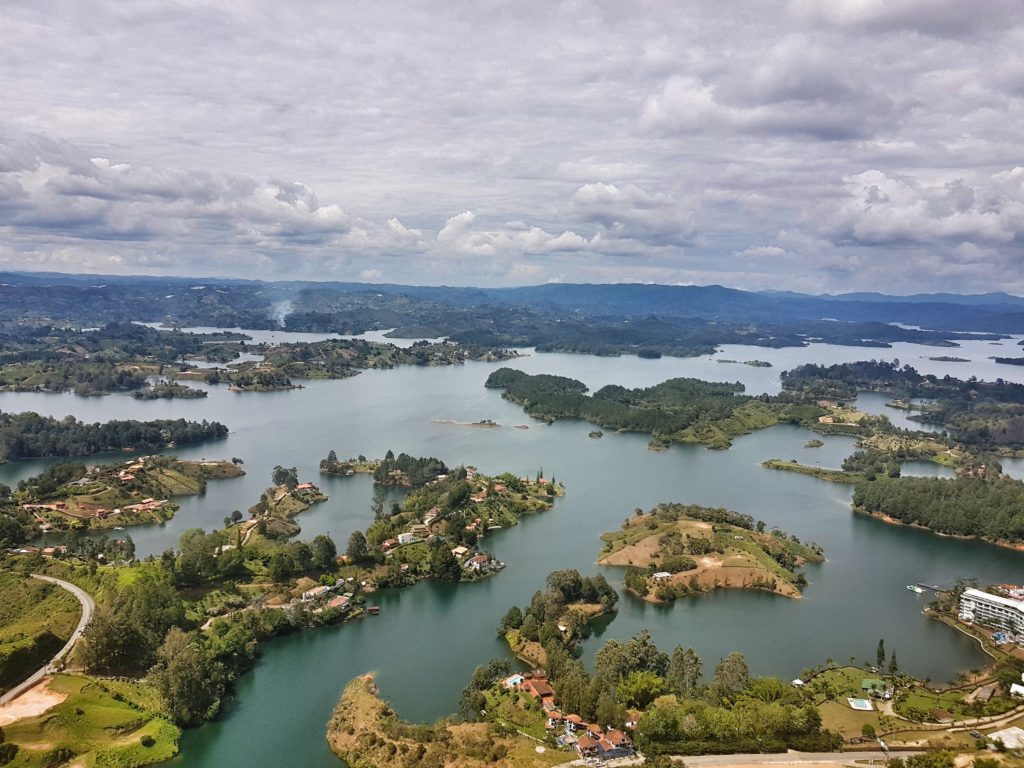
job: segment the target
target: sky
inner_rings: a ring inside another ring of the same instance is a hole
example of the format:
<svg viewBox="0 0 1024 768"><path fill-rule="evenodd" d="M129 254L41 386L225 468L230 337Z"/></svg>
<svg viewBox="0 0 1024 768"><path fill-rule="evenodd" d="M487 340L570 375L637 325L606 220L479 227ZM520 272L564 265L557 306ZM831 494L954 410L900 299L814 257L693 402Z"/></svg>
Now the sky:
<svg viewBox="0 0 1024 768"><path fill-rule="evenodd" d="M565 282L719 284L752 290L1024 292L1024 4L1021 0L723 0L575 2L463 2L172 0L5 0L0 6L0 269L496 286Z"/></svg>

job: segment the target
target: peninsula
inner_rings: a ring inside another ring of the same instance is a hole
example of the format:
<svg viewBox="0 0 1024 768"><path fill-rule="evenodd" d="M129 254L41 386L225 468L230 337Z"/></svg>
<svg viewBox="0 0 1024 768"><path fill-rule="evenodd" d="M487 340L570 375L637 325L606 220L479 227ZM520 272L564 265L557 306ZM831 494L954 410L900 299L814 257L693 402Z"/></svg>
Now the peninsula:
<svg viewBox="0 0 1024 768"><path fill-rule="evenodd" d="M162 521L172 518L178 507L171 498L201 494L208 480L239 477L245 473L237 463L230 461L183 461L167 456L143 456L120 463L103 465L57 464L35 477L26 480L10 499L21 519L42 531L76 529L107 529Z"/></svg>

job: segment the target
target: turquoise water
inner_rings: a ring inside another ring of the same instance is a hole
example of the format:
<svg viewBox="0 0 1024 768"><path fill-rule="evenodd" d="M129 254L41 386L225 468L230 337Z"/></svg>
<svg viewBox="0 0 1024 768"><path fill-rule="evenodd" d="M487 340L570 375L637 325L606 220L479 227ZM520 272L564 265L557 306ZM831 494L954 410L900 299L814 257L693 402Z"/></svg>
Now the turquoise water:
<svg viewBox="0 0 1024 768"><path fill-rule="evenodd" d="M853 450L850 438L826 437L823 448L804 448L812 433L787 424L740 438L728 452L681 445L664 452L651 452L643 435L606 433L602 439L589 439L590 424L568 421L549 426L533 421L482 383L497 364L472 363L446 368L405 367L280 393L236 394L215 386L205 400L143 402L120 396L84 399L66 395L0 393L0 408L87 419L180 417L218 419L232 428L226 440L176 452L186 458L242 457L248 475L236 480L210 482L206 496L186 499L172 522L130 530L140 554L161 552L189 527L215 528L232 509L245 509L258 499L275 464L296 465L302 478L318 481L331 499L298 517L305 538L328 531L342 546L352 530L369 524L372 484L368 477L319 478L316 466L331 448L340 455L380 456L389 449L476 465L486 472L534 473L539 469L565 483L568 493L554 509L489 537L485 545L509 566L494 578L465 585L422 583L408 590L380 593L381 616L271 641L255 671L239 680L237 700L221 720L185 734L181 766L268 765L337 766L324 741L325 725L343 686L354 676L371 670L402 716L430 721L455 710L461 689L477 664L506 653L493 628L511 604L525 605L551 569L570 567L594 574L600 533L617 528L634 508L672 501L731 507L825 546L827 562L806 569L810 584L800 600L734 589L658 607L623 597L615 620L602 624L583 649L587 663L606 637L625 638L646 627L661 647L693 646L709 666L732 649L744 652L754 672L792 677L824 659L869 658L882 636L908 672L941 681L984 661L967 637L920 615L929 597L906 591L908 582L948 583L959 577L976 577L985 582L1019 581L1024 558L1020 553L883 524L849 512L849 487L761 468L761 460L774 457L836 467ZM799 363L896 357L915 364L908 353L927 354L930 348L864 350L820 345L803 349L725 348L719 357L772 360L772 369L714 363L713 358L648 360L536 354L508 363L524 370L574 376L594 388L610 382L642 387L676 375L746 382L751 392L778 391L778 372ZM10 483L39 471L45 461L0 465L0 481ZM477 430L438 421L470 422L487 418L503 427ZM978 357L981 368L990 347L966 345L955 354ZM969 364L948 364L951 375L970 375ZM942 468L910 465L904 470L940 473ZM603 569L613 584L621 585L621 571Z"/></svg>

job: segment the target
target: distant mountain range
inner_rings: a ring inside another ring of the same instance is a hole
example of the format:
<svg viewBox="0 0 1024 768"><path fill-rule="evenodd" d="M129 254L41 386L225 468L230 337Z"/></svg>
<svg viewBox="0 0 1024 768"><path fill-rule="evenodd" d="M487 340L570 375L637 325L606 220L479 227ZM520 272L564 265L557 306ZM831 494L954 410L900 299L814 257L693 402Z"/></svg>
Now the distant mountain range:
<svg viewBox="0 0 1024 768"><path fill-rule="evenodd" d="M781 291L752 292L718 286L677 286L638 284L553 284L508 288L487 288L301 281L268 282L223 278L139 277L9 272L0 274L0 319L10 319L19 307L44 313L52 303L63 317L77 309L85 320L91 307L98 311L97 321L119 313L137 319L172 317L178 321L199 320L205 311L224 322L234 312L249 323L262 316L275 318L283 301L295 311L317 316L373 317L377 326L390 316L406 325L418 311L430 315L449 309L492 311L496 306L515 307L557 318L596 318L625 321L631 318L670 318L717 323L818 323L829 320L851 323L897 323L941 331L980 331L994 333L1024 333L1024 298L1002 293L967 295L940 293L893 296L871 291L827 296Z"/></svg>

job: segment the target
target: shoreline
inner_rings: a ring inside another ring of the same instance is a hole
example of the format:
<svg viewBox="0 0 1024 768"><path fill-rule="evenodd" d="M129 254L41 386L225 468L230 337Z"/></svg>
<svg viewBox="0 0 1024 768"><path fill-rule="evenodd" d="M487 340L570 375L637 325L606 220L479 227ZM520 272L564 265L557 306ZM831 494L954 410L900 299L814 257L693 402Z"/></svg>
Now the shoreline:
<svg viewBox="0 0 1024 768"><path fill-rule="evenodd" d="M907 527L928 532L936 536L964 541L975 541L1010 550L1024 552L1024 542L1018 543L1009 542L1004 540L993 540L977 535L956 534L940 532L921 524L904 522L898 519L880 512L867 510L861 507L851 505L851 510L857 514L878 520L889 525Z"/></svg>

